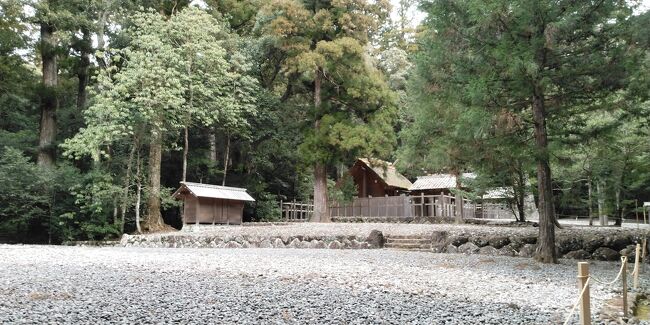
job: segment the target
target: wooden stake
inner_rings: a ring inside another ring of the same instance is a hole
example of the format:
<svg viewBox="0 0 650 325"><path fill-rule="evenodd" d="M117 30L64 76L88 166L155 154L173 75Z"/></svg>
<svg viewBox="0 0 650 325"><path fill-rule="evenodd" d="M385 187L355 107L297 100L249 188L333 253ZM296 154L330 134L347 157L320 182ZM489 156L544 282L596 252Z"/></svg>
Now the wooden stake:
<svg viewBox="0 0 650 325"><path fill-rule="evenodd" d="M642 251L640 260L641 262L642 263L645 261L647 252L646 250L647 248L647 238L644 238L642 242ZM639 273L641 273L643 268L644 268L644 264L640 264L639 271Z"/></svg>
<svg viewBox="0 0 650 325"><path fill-rule="evenodd" d="M623 305L623 310L624 318L628 318L628 306L627 295L628 291L627 278L627 258L623 258L622 263L622 272L621 276L623 287L622 295Z"/></svg>
<svg viewBox="0 0 650 325"><path fill-rule="evenodd" d="M635 271L633 282L633 286L635 290L638 288L640 266L639 262L640 262L641 249L641 245L637 243L636 245L635 256Z"/></svg>
<svg viewBox="0 0 650 325"><path fill-rule="evenodd" d="M590 297L589 286L587 282L589 277L589 262L578 262L578 288L580 293L584 288L584 292L580 300L580 325L591 325Z"/></svg>

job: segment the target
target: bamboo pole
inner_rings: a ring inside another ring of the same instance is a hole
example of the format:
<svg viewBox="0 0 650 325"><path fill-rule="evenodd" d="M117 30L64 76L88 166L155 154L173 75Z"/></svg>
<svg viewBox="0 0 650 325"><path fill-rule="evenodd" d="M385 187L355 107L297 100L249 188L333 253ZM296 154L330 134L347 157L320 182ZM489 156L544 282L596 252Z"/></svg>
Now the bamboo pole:
<svg viewBox="0 0 650 325"><path fill-rule="evenodd" d="M590 297L589 286L587 282L589 278L589 262L578 262L578 286L579 292L583 292L580 301L580 325L591 325Z"/></svg>
<svg viewBox="0 0 650 325"><path fill-rule="evenodd" d="M627 272L627 258L623 258L622 263L623 264L622 268L622 272L621 276L623 288L622 295L623 293L622 301L623 299L623 313L625 318L629 317L628 316L628 303L627 299L628 295Z"/></svg>

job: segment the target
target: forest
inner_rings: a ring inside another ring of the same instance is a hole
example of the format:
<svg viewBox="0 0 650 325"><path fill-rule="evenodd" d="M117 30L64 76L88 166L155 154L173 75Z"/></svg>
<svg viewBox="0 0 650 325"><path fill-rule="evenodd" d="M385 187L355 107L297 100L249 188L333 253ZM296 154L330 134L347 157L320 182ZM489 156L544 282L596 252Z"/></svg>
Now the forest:
<svg viewBox="0 0 650 325"><path fill-rule="evenodd" d="M257 201L245 207L245 221L273 221L280 217L278 201L292 199L314 202L314 221L327 222L327 202L352 195L338 184L357 157L372 157L394 162L409 178L439 171L458 175L468 171L477 173L477 189L510 186L516 192L512 203L523 211L523 198L532 192L538 209L541 243L552 243L558 217L593 217L608 215L620 222L637 214L643 201L650 201L650 13L640 3L609 0L582 2L555 0L526 1L382 0L3 0L0 4L0 192L0 236L21 242L44 243L119 237L122 233L160 231L170 227L181 228L180 203L170 196L181 180L246 188ZM554 259L551 245L540 245L541 249L542 260Z"/></svg>

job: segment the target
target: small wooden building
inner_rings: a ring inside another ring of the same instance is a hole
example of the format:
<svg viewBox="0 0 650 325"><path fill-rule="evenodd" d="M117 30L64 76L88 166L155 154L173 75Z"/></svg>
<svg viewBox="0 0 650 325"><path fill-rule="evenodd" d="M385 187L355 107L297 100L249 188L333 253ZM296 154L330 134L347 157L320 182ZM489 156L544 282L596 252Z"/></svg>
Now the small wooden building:
<svg viewBox="0 0 650 325"><path fill-rule="evenodd" d="M449 174L431 174L433 175L418 176L415 182L409 189L412 195L415 196L423 194L426 195L451 195L451 189L456 188L457 186L457 181L456 176ZM474 173L463 173L460 180L467 179L472 179L476 177ZM461 189L468 189L465 185L461 183Z"/></svg>
<svg viewBox="0 0 650 325"><path fill-rule="evenodd" d="M243 210L245 201L251 202L256 201L245 191L247 189L187 182L181 182L181 186L173 195L173 197L184 201L183 214L184 224L241 224L243 219Z"/></svg>
<svg viewBox="0 0 650 325"><path fill-rule="evenodd" d="M388 162L377 159L358 158L348 172L353 178L355 185L357 186L359 198L373 197L396 196L407 192L412 183L405 177L396 170L395 166Z"/></svg>

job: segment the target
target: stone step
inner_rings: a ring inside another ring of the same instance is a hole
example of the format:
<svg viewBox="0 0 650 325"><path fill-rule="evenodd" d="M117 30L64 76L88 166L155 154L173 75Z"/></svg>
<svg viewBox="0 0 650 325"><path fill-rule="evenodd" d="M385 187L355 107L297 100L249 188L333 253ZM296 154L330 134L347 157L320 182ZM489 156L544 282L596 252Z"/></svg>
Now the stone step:
<svg viewBox="0 0 650 325"><path fill-rule="evenodd" d="M430 244L414 243L398 243L400 244L394 243L387 243L383 246L386 248L410 249L430 248Z"/></svg>
<svg viewBox="0 0 650 325"><path fill-rule="evenodd" d="M429 244L431 241L427 239L398 239L388 238L385 243L404 244Z"/></svg>
<svg viewBox="0 0 650 325"><path fill-rule="evenodd" d="M386 246L383 248L393 250L407 251L426 252L431 252L433 251L429 248L410 248L392 247L386 247Z"/></svg>
<svg viewBox="0 0 650 325"><path fill-rule="evenodd" d="M390 235L385 237L389 240L392 239L428 239L429 236L423 235Z"/></svg>
<svg viewBox="0 0 650 325"><path fill-rule="evenodd" d="M430 238L417 237L407 238L403 238L387 237L386 240L389 241L430 241Z"/></svg>

